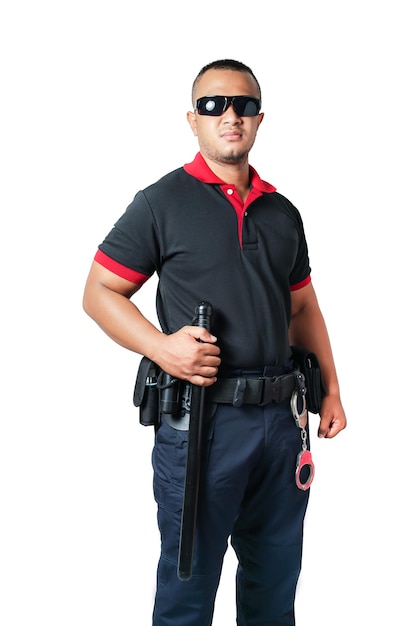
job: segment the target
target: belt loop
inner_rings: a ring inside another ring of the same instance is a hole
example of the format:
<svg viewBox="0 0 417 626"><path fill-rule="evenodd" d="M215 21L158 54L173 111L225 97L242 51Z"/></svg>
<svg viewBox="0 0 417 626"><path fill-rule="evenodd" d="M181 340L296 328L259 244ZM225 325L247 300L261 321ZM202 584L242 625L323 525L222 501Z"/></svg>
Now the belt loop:
<svg viewBox="0 0 417 626"><path fill-rule="evenodd" d="M239 407L242 405L247 382L245 378L241 378L239 377L236 382L236 384L233 395L232 405L235 407Z"/></svg>
<svg viewBox="0 0 417 626"><path fill-rule="evenodd" d="M262 406L266 405L272 402L274 398L273 382L277 380L274 376L274 378L265 377L259 380L263 380L263 385L262 396L259 405Z"/></svg>

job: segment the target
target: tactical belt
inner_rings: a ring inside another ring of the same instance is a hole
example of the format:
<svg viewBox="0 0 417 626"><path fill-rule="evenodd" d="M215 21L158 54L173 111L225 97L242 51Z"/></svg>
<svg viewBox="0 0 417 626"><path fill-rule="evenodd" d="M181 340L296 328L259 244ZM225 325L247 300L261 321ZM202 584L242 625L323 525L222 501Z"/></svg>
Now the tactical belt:
<svg viewBox="0 0 417 626"><path fill-rule="evenodd" d="M209 402L231 404L237 408L244 404L267 405L273 401L278 402L291 397L293 392L297 390L303 394L305 393L304 376L298 370L281 376L272 377L247 378L243 377L218 379L213 386L206 388L206 398Z"/></svg>

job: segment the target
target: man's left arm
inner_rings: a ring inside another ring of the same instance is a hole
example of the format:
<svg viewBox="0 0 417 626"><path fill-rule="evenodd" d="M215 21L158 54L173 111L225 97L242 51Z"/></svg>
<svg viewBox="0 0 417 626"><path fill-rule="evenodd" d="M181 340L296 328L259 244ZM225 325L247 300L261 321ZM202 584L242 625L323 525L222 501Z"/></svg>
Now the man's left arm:
<svg viewBox="0 0 417 626"><path fill-rule="evenodd" d="M311 281L309 284L291 293L292 312L289 329L289 336L290 344L307 349L315 353L319 360L327 393L323 399L320 414L320 422L318 432L319 437L331 438L335 436L346 427L346 416L342 405L338 380L329 337L324 319Z"/></svg>

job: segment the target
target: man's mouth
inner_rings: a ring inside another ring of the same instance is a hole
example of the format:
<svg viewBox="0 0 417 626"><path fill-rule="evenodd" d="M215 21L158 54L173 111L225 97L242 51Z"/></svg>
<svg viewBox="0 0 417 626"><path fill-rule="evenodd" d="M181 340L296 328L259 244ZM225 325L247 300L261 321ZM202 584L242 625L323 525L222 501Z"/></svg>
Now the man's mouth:
<svg viewBox="0 0 417 626"><path fill-rule="evenodd" d="M235 141L241 139L242 137L241 133L237 131L227 131L221 135L222 137L223 138L229 141Z"/></svg>

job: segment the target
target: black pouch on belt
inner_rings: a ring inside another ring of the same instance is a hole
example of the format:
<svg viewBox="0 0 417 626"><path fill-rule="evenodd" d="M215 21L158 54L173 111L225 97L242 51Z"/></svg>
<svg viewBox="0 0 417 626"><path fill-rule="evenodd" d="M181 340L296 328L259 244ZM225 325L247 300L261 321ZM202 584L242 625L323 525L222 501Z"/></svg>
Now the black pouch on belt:
<svg viewBox="0 0 417 626"><path fill-rule="evenodd" d="M153 361L144 356L140 362L135 385L133 400L134 405L139 408L139 421L141 425L148 426L152 425L156 427L159 423L159 398L158 377L161 370Z"/></svg>
<svg viewBox="0 0 417 626"><path fill-rule="evenodd" d="M326 395L326 389L323 382L321 370L318 358L315 353L296 346L291 346L292 353L294 362L299 368L305 379L305 383L307 391L306 395L306 399L308 411L315 413L319 413L323 396Z"/></svg>

